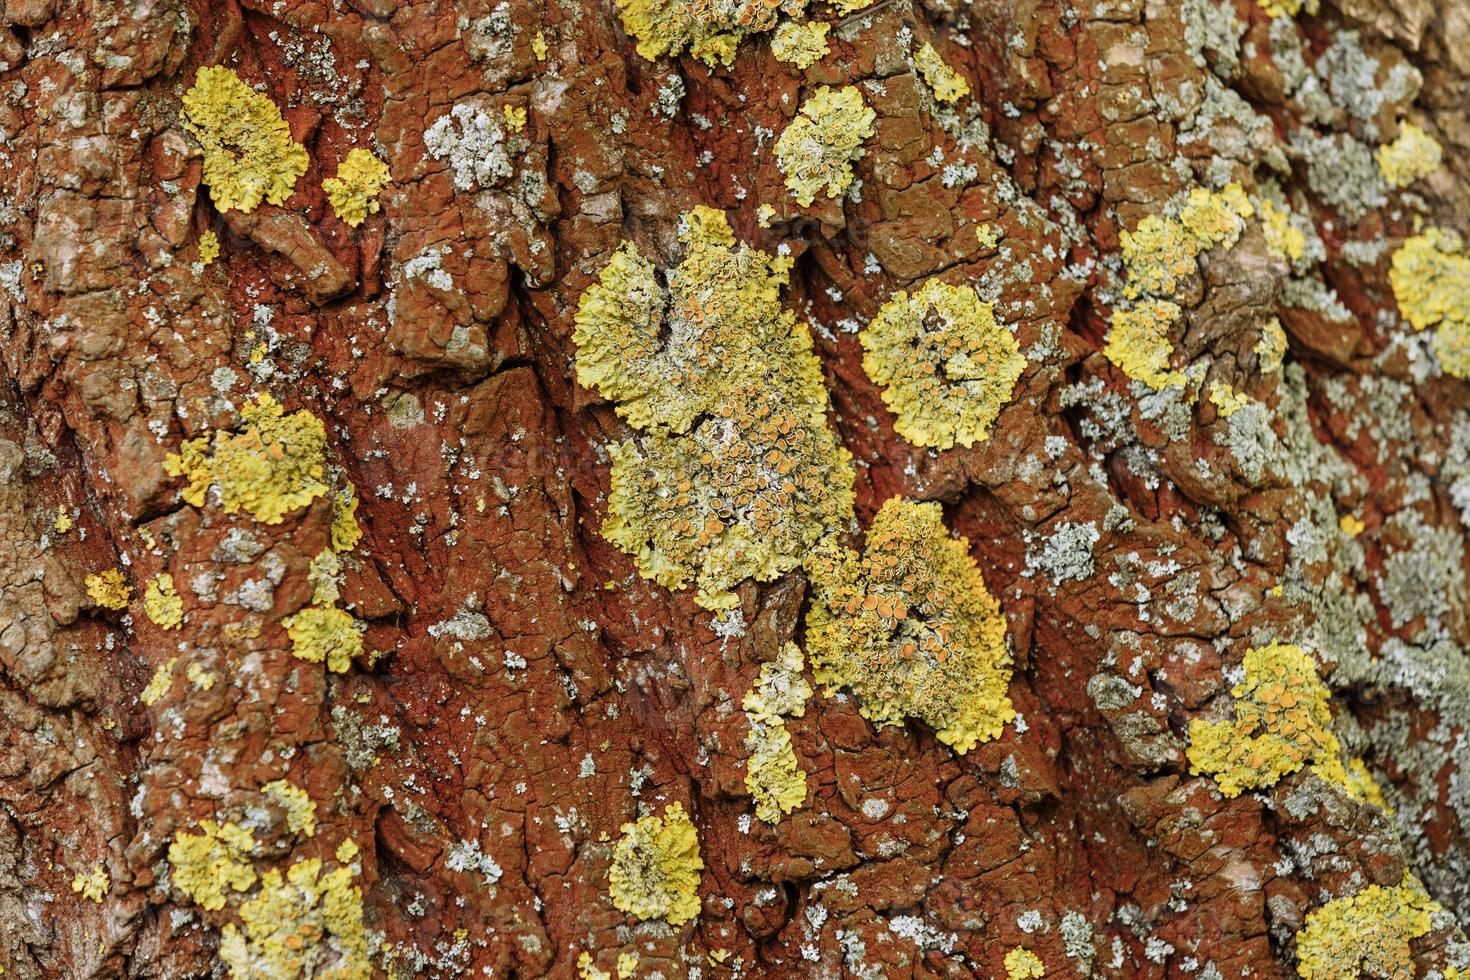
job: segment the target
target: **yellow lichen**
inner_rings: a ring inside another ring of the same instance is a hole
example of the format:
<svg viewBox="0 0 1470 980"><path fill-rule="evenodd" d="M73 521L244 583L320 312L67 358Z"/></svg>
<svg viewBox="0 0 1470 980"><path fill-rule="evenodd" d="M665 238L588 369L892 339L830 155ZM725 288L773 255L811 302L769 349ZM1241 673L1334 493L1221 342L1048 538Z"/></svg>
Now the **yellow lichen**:
<svg viewBox="0 0 1470 980"><path fill-rule="evenodd" d="M278 869L270 869L262 875L260 894L239 906L240 928L231 922L222 929L218 953L236 980L252 977L267 977L279 980L314 977L318 980L368 980L373 975L369 942L363 923L362 895L349 867L339 867L323 874L321 859L313 858L296 861L283 877Z"/></svg>
<svg viewBox="0 0 1470 980"><path fill-rule="evenodd" d="M538 30L534 36L532 42L532 48L537 60L542 61L546 60L549 51L549 47L545 37L544 32Z"/></svg>
<svg viewBox="0 0 1470 980"><path fill-rule="evenodd" d="M579 956L577 962L578 976L579 980L612 980L612 975L608 972L597 967L593 957L589 952L583 951Z"/></svg>
<svg viewBox="0 0 1470 980"><path fill-rule="evenodd" d="M185 672L186 680L197 690L209 691L219 679L219 674L204 668L201 664L194 662L187 666Z"/></svg>
<svg viewBox="0 0 1470 980"><path fill-rule="evenodd" d="M1045 976L1044 964L1036 954L1026 948L1017 946L1010 950L1004 958L1004 965L1007 972L1007 980L1036 980Z"/></svg>
<svg viewBox="0 0 1470 980"><path fill-rule="evenodd" d="M1001 232L987 221L976 227L977 240L984 249L994 249L998 246L1001 236Z"/></svg>
<svg viewBox="0 0 1470 980"><path fill-rule="evenodd" d="M615 907L642 920L662 918L671 925L680 925L696 917L700 909L698 886L703 863L699 852L697 832L679 801L667 806L662 816L648 816L622 826L622 835L615 848L609 875L611 897Z"/></svg>
<svg viewBox="0 0 1470 980"><path fill-rule="evenodd" d="M206 229L200 236L198 242L198 252L200 265L207 266L211 264L218 258L220 252L220 244L217 234L212 230Z"/></svg>
<svg viewBox="0 0 1470 980"><path fill-rule="evenodd" d="M1180 317L1180 309L1177 304L1166 300L1147 300L1127 309L1114 310L1103 354L1128 376L1157 390L1172 386L1183 386L1188 379L1185 373L1169 366L1174 350L1168 334Z"/></svg>
<svg viewBox="0 0 1470 980"><path fill-rule="evenodd" d="M1455 232L1430 226L1421 234L1411 237L1392 257L1389 277L1400 313L1417 330L1438 327L1432 346L1442 368L1455 377L1470 378L1470 255L1465 254L1460 236Z"/></svg>
<svg viewBox="0 0 1470 980"><path fill-rule="evenodd" d="M1271 17L1294 17L1304 9L1310 14L1316 14L1318 10L1318 0L1257 0L1258 5Z"/></svg>
<svg viewBox="0 0 1470 980"><path fill-rule="evenodd" d="M329 489L323 481L326 438L322 421L304 409L288 415L269 393L261 393L241 411L243 426L238 432L219 431L183 442L179 453L166 456L164 466L169 475L186 477L188 484L180 493L184 501L202 508L212 488L226 513L235 513L242 509L266 524L280 524L288 512L305 506Z"/></svg>
<svg viewBox="0 0 1470 980"><path fill-rule="evenodd" d="M1392 809L1387 802L1378 783L1361 758L1353 758L1346 764L1340 785L1344 787L1350 796L1363 802L1375 805L1391 813Z"/></svg>
<svg viewBox="0 0 1470 980"><path fill-rule="evenodd" d="M1016 715L1008 696L1010 657L1005 644L1005 623L971 556L966 539L949 536L939 504L892 498L883 504L869 529L862 557L844 549L823 554L814 561L817 596L807 620L807 646L817 680L832 690L848 686L858 695L860 713L880 727L901 724L908 717L920 718L935 729L939 739L961 753L997 737Z"/></svg>
<svg viewBox="0 0 1470 980"><path fill-rule="evenodd" d="M194 85L184 94L181 117L184 128L198 140L203 152L203 177L217 209L252 212L263 199L277 205L284 203L310 162L305 148L291 139L290 129L272 99L255 91L227 67L200 67Z"/></svg>
<svg viewBox="0 0 1470 980"><path fill-rule="evenodd" d="M785 21L776 29L771 42L771 50L774 57L783 62L790 63L801 69L805 69L829 53L827 38L831 25L825 22L805 22Z"/></svg>
<svg viewBox="0 0 1470 980"><path fill-rule="evenodd" d="M311 605L283 619L282 624L287 630L292 643L292 654L298 658L313 663L325 662L329 670L339 673L349 670L351 660L364 654L363 625L347 612L333 606Z"/></svg>
<svg viewBox="0 0 1470 980"><path fill-rule="evenodd" d="M110 889L110 876L101 864L95 864L91 871L77 873L71 883L71 890L75 893L80 893L83 898L100 904L103 898Z"/></svg>
<svg viewBox="0 0 1470 980"><path fill-rule="evenodd" d="M677 55L687 47L691 55L711 66L732 64L738 43L747 36L773 29L783 8L790 14L796 14L806 6L807 0L730 0L716 4L703 0L616 0L624 27L637 40L636 53L650 61L666 54Z"/></svg>
<svg viewBox="0 0 1470 980"><path fill-rule="evenodd" d="M757 681L741 702L751 728L744 744L749 754L745 786L756 802L756 814L759 819L775 825L785 813L792 812L804 802L807 792L805 774L801 769L784 722L784 717L802 717L811 689L802 675L803 660L799 647L788 642L777 659L763 665Z"/></svg>
<svg viewBox="0 0 1470 980"><path fill-rule="evenodd" d="M1291 221L1291 212L1269 200L1262 200L1259 210L1267 252L1279 260L1291 263L1299 262L1304 256L1306 249L1306 233Z"/></svg>
<svg viewBox="0 0 1470 980"><path fill-rule="evenodd" d="M819 540L844 527L852 512L850 457L826 425L828 398L808 328L779 304L791 261L738 245L722 212L698 207L684 217L686 256L661 285L652 264L628 244L619 250L581 300L574 336L578 382L598 389L642 436L607 447L613 466L603 537L635 558L640 574L672 589L696 580L698 602L707 608L725 608L737 601L731 590L745 577L768 581L797 566Z"/></svg>
<svg viewBox="0 0 1470 980"><path fill-rule="evenodd" d="M305 790L284 779L277 779L262 785L262 792L278 804L286 813L288 829L294 833L302 833L309 837L314 836L316 824L316 805Z"/></svg>
<svg viewBox="0 0 1470 980"><path fill-rule="evenodd" d="M148 582L144 597L144 609L149 619L161 628L167 630L180 628L183 620L183 605L181 597L176 591L172 575L168 573L162 573Z"/></svg>
<svg viewBox="0 0 1470 980"><path fill-rule="evenodd" d="M377 196L390 181L389 167L369 151L361 148L352 148L339 166L336 176L324 179L321 184L334 213L349 225L355 227L361 224L370 213L377 213L380 207Z"/></svg>
<svg viewBox="0 0 1470 980"><path fill-rule="evenodd" d="M227 891L244 892L256 882L256 874L247 857L254 845L252 831L232 823L218 824L208 818L199 824L201 834L181 833L175 836L168 849L171 882L206 910L219 910L225 906Z"/></svg>
<svg viewBox="0 0 1470 980"><path fill-rule="evenodd" d="M113 568L98 574L89 574L84 581L88 596L98 605L108 609L119 610L127 607L131 599L131 589L119 569Z"/></svg>
<svg viewBox="0 0 1470 980"><path fill-rule="evenodd" d="M1232 688L1235 714L1233 721L1208 721L1196 718L1190 722L1188 757L1193 774L1213 776L1223 796L1234 797L1244 790L1266 788L1311 762L1319 765L1319 775L1346 788L1339 742L1333 731L1328 690L1318 676L1312 656L1296 645L1274 643L1247 651L1243 663L1245 678Z"/></svg>
<svg viewBox="0 0 1470 980"><path fill-rule="evenodd" d="M1350 537L1358 537L1364 530L1366 525L1363 521L1354 515L1350 514L1343 514L1339 520L1339 529Z"/></svg>
<svg viewBox="0 0 1470 980"><path fill-rule="evenodd" d="M159 665L139 696L139 700L146 705L151 706L163 698L168 692L172 685L172 673L178 657L174 657Z"/></svg>
<svg viewBox="0 0 1470 980"><path fill-rule="evenodd" d="M895 430L914 445L946 449L958 444L966 447L985 440L1026 364L1012 333L996 321L991 304L981 300L973 288L930 279L911 295L900 290L881 309L859 338L864 349L863 368L871 379L883 388L882 399L896 415Z"/></svg>
<svg viewBox="0 0 1470 980"><path fill-rule="evenodd" d="M1279 319L1274 317L1261 327L1261 337L1252 350L1259 356L1259 368L1262 375L1279 372L1284 362L1284 356L1288 347L1288 339Z"/></svg>
<svg viewBox="0 0 1470 980"><path fill-rule="evenodd" d="M58 534L63 535L70 531L74 525L74 522L64 506L59 506L55 515L53 522L53 530Z"/></svg>
<svg viewBox="0 0 1470 980"><path fill-rule="evenodd" d="M775 145L775 155L788 187L799 205L808 207L824 188L828 198L838 197L848 190L854 179L852 163L863 155L862 143L874 135L876 115L866 104L859 90L851 85L838 90L823 85L801 107L799 114L784 130Z"/></svg>
<svg viewBox="0 0 1470 980"><path fill-rule="evenodd" d="M1432 928L1432 916L1443 908L1429 896L1417 878L1406 872L1400 885L1392 887L1372 885L1354 895L1334 900L1307 914L1303 928L1297 934L1297 973L1305 980L1357 980L1361 977L1399 979L1417 975L1409 942L1426 934Z"/></svg>
<svg viewBox="0 0 1470 980"><path fill-rule="evenodd" d="M1223 418L1227 418L1253 402L1248 395L1236 391L1228 384L1216 381L1211 383L1208 392L1210 401L1215 405L1218 415Z"/></svg>
<svg viewBox="0 0 1470 980"><path fill-rule="evenodd" d="M944 61L932 44L926 42L914 56L914 65L932 91L936 100L942 103L953 103L971 93L968 84L964 77Z"/></svg>
<svg viewBox="0 0 1470 980"><path fill-rule="evenodd" d="M619 980L628 980L635 975L640 958L639 954L635 951L624 951L619 953L616 963L616 972Z"/></svg>
<svg viewBox="0 0 1470 980"><path fill-rule="evenodd" d="M1404 188L1438 168L1442 160L1442 149L1438 141L1423 129L1409 122L1403 122L1398 137L1390 143L1379 146L1376 157L1380 174L1389 185L1396 188Z"/></svg>
<svg viewBox="0 0 1470 980"><path fill-rule="evenodd" d="M332 503L332 521L330 531L332 549L339 553L348 551L355 547L362 535L361 527L356 519L356 512L359 506L353 482L346 481L343 486L333 492Z"/></svg>
<svg viewBox="0 0 1470 980"><path fill-rule="evenodd" d="M528 115L526 108L507 104L503 108L503 115L508 129L512 132L518 133L524 130L527 123Z"/></svg>

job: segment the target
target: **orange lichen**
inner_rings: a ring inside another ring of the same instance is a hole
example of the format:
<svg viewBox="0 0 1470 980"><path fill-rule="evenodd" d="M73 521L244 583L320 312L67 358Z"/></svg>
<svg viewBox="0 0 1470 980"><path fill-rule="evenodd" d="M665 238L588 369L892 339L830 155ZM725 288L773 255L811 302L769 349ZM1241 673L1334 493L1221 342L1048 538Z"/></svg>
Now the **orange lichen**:
<svg viewBox="0 0 1470 980"><path fill-rule="evenodd" d="M1431 931L1432 916L1443 908L1429 896L1418 879L1406 871L1400 885L1392 887L1372 885L1354 895L1334 900L1307 914L1303 928L1297 934L1297 973L1305 980L1358 980L1361 976L1391 980L1416 976L1415 964L1409 943Z"/></svg>

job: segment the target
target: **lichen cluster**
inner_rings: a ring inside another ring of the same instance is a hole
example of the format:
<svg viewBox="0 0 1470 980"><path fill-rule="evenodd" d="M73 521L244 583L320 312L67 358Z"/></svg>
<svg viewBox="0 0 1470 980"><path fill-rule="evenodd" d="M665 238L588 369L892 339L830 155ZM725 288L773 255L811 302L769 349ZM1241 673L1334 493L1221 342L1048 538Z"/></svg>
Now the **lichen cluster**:
<svg viewBox="0 0 1470 980"><path fill-rule="evenodd" d="M936 100L941 103L953 103L968 95L970 91L969 86L963 75L947 64L931 43L926 42L914 56L914 65L932 92Z"/></svg>
<svg viewBox="0 0 1470 980"><path fill-rule="evenodd" d="M639 55L650 60L666 55L677 55L687 48L692 56L711 66L732 64L738 45L745 37L774 29L780 14L797 15L807 6L807 0L724 0L714 3L704 0L616 0L624 27L637 41L636 50Z"/></svg>
<svg viewBox="0 0 1470 980"><path fill-rule="evenodd" d="M698 886L703 863L699 850L697 832L680 802L673 802L661 816L648 816L622 826L609 873L610 894L615 907L642 920L662 918L674 927L694 919L699 912Z"/></svg>
<svg viewBox="0 0 1470 980"><path fill-rule="evenodd" d="M827 39L831 27L829 23L816 21L800 23L788 20L781 23L772 36L771 45L772 55L779 60L804 69L817 62L830 51Z"/></svg>
<svg viewBox="0 0 1470 980"><path fill-rule="evenodd" d="M171 882L205 910L215 911L225 907L228 891L245 892L255 884L256 873L248 855L255 845L252 831L233 823L217 824L214 820L204 819L199 826L200 833L178 833L170 844L167 852Z"/></svg>
<svg viewBox="0 0 1470 980"><path fill-rule="evenodd" d="M90 574L85 577L84 583L88 596L101 607L114 610L125 609L131 600L131 589L119 569L114 568L98 573Z"/></svg>
<svg viewBox="0 0 1470 980"><path fill-rule="evenodd" d="M1298 974L1305 980L1357 980L1361 977L1382 978L1414 977L1416 973L1409 942L1430 932L1432 915L1442 907L1430 898L1419 880L1406 872L1401 885L1390 887L1372 885L1354 895L1334 900L1307 914L1303 928L1297 934Z"/></svg>
<svg viewBox="0 0 1470 980"><path fill-rule="evenodd" d="M1376 155L1379 171L1385 181L1392 187L1403 188L1435 171L1442 161L1442 148L1435 138L1420 127L1408 122L1400 124L1399 134L1392 142L1379 146Z"/></svg>
<svg viewBox="0 0 1470 980"><path fill-rule="evenodd" d="M815 574L817 597L807 619L807 646L817 680L833 690L847 686L858 696L861 714L880 727L900 724L911 716L932 725L939 739L963 754L979 743L996 738L1016 715L1008 696L1011 658L1006 648L1004 619L969 553L967 540L949 536L939 504L892 498L883 504L869 529L862 556L843 548L821 556Z"/></svg>
<svg viewBox="0 0 1470 980"><path fill-rule="evenodd" d="M217 209L251 212L264 200L277 205L284 203L307 168L310 159L304 147L291 139L291 133L277 106L266 96L255 91L227 67L200 67L194 85L184 94L181 115L183 127L197 139L203 153L203 178Z"/></svg>
<svg viewBox="0 0 1470 980"><path fill-rule="evenodd" d="M71 890L83 898L100 904L110 889L110 877L104 867L100 864L96 864L90 871L77 872L71 883Z"/></svg>
<svg viewBox="0 0 1470 980"><path fill-rule="evenodd" d="M240 927L228 922L221 931L219 955L234 977L313 978L320 980L367 980L373 975L369 941L364 928L361 888L355 883L353 869L345 863L323 874L321 859L311 858L294 862L283 877L279 869L270 869L261 876L259 893L239 906Z"/></svg>
<svg viewBox="0 0 1470 980"><path fill-rule="evenodd" d="M770 580L798 566L819 541L846 528L853 512L851 459L826 424L827 396L808 328L779 304L791 261L738 245L723 214L701 206L685 216L685 259L660 283L652 263L625 244L584 294L575 321L578 382L598 389L642 435L608 447L613 465L604 538L635 557L640 574L674 590L696 581L698 602L709 609L726 608L736 601L732 589L744 579Z"/></svg>
<svg viewBox="0 0 1470 980"><path fill-rule="evenodd" d="M806 779L795 753L784 719L804 715L806 702L812 692L802 674L804 664L800 648L788 642L777 659L763 665L754 686L744 697L742 703L750 728L744 744L750 754L747 764L746 787L756 802L756 814L759 819L775 825L785 813L792 812L804 802L807 794Z"/></svg>
<svg viewBox="0 0 1470 980"><path fill-rule="evenodd" d="M1197 257L1212 246L1233 247L1255 210L1240 185L1231 183L1218 193L1195 187L1174 216L1149 215L1120 237L1126 276L1121 292L1126 301L1114 311L1103 353L1128 376L1155 389L1186 384L1188 376L1170 365L1174 351L1170 336L1181 315L1181 308L1172 300L1184 280L1198 272Z"/></svg>
<svg viewBox="0 0 1470 980"><path fill-rule="evenodd" d="M1416 331L1437 327L1432 346L1441 367L1455 377L1470 378L1470 255L1466 255L1461 237L1453 231L1429 226L1423 232L1408 239L1392 257L1389 278L1400 312Z"/></svg>
<svg viewBox="0 0 1470 980"><path fill-rule="evenodd" d="M1007 980L1038 980L1045 977L1045 967L1041 959L1033 952L1023 947L1018 946L1008 951L1004 959L1004 965L1007 972Z"/></svg>
<svg viewBox="0 0 1470 980"><path fill-rule="evenodd" d="M314 836L316 824L316 805L305 790L285 779L278 779L266 783L261 788L262 792L282 808L286 815L288 829L294 833L301 833L309 837Z"/></svg>
<svg viewBox="0 0 1470 980"><path fill-rule="evenodd" d="M784 130L775 145L776 159L795 200L803 207L811 205L817 194L825 190L827 197L834 198L846 193L854 179L852 163L862 157L862 143L874 135L876 115L867 105L858 89L852 85L839 89L822 86L801 107L798 115Z"/></svg>
<svg viewBox="0 0 1470 980"><path fill-rule="evenodd" d="M180 629L183 619L183 600L176 590L172 575L168 573L162 573L149 581L145 589L144 602L145 613L151 621L164 630Z"/></svg>
<svg viewBox="0 0 1470 980"><path fill-rule="evenodd" d="M859 337L864 349L863 368L873 381L884 388L882 398L896 416L895 430L914 445L946 449L958 444L967 447L985 439L1026 364L1012 333L995 320L992 305L981 300L973 288L931 279L912 294L900 290L882 308Z"/></svg>
<svg viewBox="0 0 1470 980"><path fill-rule="evenodd" d="M322 186L334 213L349 225L355 227L361 224L370 213L377 213L380 207L377 197L390 180L388 166L369 151L353 147L340 165L336 176L324 179Z"/></svg>

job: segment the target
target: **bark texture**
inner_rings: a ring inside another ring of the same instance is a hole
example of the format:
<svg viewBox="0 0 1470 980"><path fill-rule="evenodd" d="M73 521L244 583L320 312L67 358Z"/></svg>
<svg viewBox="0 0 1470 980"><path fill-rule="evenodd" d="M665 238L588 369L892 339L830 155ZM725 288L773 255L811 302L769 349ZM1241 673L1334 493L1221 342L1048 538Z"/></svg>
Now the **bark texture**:
<svg viewBox="0 0 1470 980"><path fill-rule="evenodd" d="M1394 294L1393 256L1424 228L1470 231L1470 10L1461 0L1276 0L887 0L869 5L786 2L796 21L828 21L827 53L802 69L773 55L773 30L739 34L728 66L681 53L642 58L616 3L600 0L0 0L0 968L9 977L375 976L1024 977L1028 949L1053 977L1294 977L1308 915L1332 901L1417 877L1440 907L1385 976L1456 977L1470 965L1457 915L1470 912L1470 618L1465 531L1470 522L1470 391ZM747 783L748 693L792 641L802 648L814 587L801 569L740 585L723 613L645 578L605 537L612 442L639 438L597 389L577 385L573 316L624 241L666 275L684 256L682 216L700 205L724 212L739 242L795 261L778 302L810 327L831 406L827 424L853 458L856 521L830 531L853 547L890 497L940 502L1004 612L1015 722L961 755L921 721L875 729L855 695L821 688L784 725L807 784L804 800L774 822L757 818ZM892 297L934 278L979 290L1026 360L987 437L938 452L911 444L864 368L860 331ZM1191 722L1237 718L1245 652L1277 642L1307 649L1328 686L1342 760L1362 760L1383 801L1364 801L1309 767L1232 797L1190 764ZM310 162L284 203L217 212L180 106L200 67L224 65L275 103ZM1235 240L1205 247L1179 271L1164 356L1184 381L1154 389L1103 352L1138 280L1121 235L1234 183L1253 201ZM208 488L192 500L169 455L243 432L261 393L324 424L323 488L272 523ZM641 919L614 904L608 878L626 825L678 805L694 825L701 860L696 915ZM875 117L845 192L796 202L775 145L820 87L856 87ZM349 227L321 188L353 147L372 151L392 174L376 212ZM1443 162L1397 188L1374 157L1411 123L1433 137ZM180 868L206 826L248 829L250 845L203 867L222 901L203 901ZM328 923L303 892L271 906L272 885L314 858L352 909ZM241 967L253 917L303 930L295 963ZM290 627L310 609L348 612L355 625L308 660ZM1454 264L1425 291L1448 307L1470 296L1470 271ZM114 568L128 588L116 609L87 580ZM351 485L361 540L333 540ZM671 0L697 21L744 5ZM205 232L221 242L217 261L199 261Z"/></svg>

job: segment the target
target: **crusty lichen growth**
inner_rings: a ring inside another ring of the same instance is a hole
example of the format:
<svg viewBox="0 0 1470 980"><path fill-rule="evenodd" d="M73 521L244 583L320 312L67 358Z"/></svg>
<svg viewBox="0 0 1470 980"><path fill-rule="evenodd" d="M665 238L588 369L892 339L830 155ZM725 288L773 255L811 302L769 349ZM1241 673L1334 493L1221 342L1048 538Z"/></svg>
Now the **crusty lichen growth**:
<svg viewBox="0 0 1470 980"><path fill-rule="evenodd" d="M756 816L773 825L806 801L807 785L783 718L804 716L806 702L812 692L803 675L803 660L799 647L788 642L777 659L763 665L757 681L741 702L751 728L744 745L750 754L747 764L746 787L756 802Z"/></svg>
<svg viewBox="0 0 1470 980"><path fill-rule="evenodd" d="M101 864L96 864L90 871L78 872L74 877L71 883L71 890L75 893L80 893L83 898L100 904L110 888L110 876Z"/></svg>
<svg viewBox="0 0 1470 980"><path fill-rule="evenodd" d="M1432 347L1442 368L1455 377L1470 378L1470 255L1465 254L1460 236L1456 232L1429 226L1420 234L1409 238L1392 257L1389 277L1400 313L1418 332L1432 326L1437 328Z"/></svg>
<svg viewBox="0 0 1470 980"><path fill-rule="evenodd" d="M1318 10L1318 0L1257 0L1258 5L1269 15L1273 17L1294 17L1304 9L1309 14L1316 14Z"/></svg>
<svg viewBox="0 0 1470 980"><path fill-rule="evenodd" d="M1287 775L1315 763L1317 774L1357 796L1344 768L1339 741L1333 731L1328 690L1319 677L1312 656L1296 645L1274 643L1248 650L1243 661L1245 678L1232 688L1235 716L1232 721L1190 720L1188 758L1194 774L1213 776L1222 794L1231 799L1245 790L1269 787Z"/></svg>
<svg viewBox="0 0 1470 980"><path fill-rule="evenodd" d="M1400 885L1388 888L1374 884L1354 895L1334 900L1307 914L1303 928L1297 934L1297 973L1305 980L1357 980L1361 977L1382 978L1403 978L1417 975L1409 942L1430 932L1433 915L1443 908L1429 896L1417 878L1406 872Z"/></svg>
<svg viewBox="0 0 1470 980"><path fill-rule="evenodd" d="M719 4L704 0L616 0L624 27L637 41L637 53L650 61L666 54L677 55L687 48L690 54L711 66L732 64L740 41L750 35L775 28L779 13L798 14L806 5L808 0L723 0Z"/></svg>
<svg viewBox="0 0 1470 980"><path fill-rule="evenodd" d="M200 265L207 266L211 264L218 258L220 252L220 244L217 234L212 230L208 229L201 233L198 242L198 252Z"/></svg>
<svg viewBox="0 0 1470 980"><path fill-rule="evenodd" d="M1405 122L1400 125L1399 135L1392 142L1379 146L1376 155L1379 170L1386 183L1395 188L1404 188L1437 169L1442 161L1442 148L1438 141L1429 133L1412 123Z"/></svg>
<svg viewBox="0 0 1470 980"><path fill-rule="evenodd" d="M1130 378L1144 383L1157 390L1172 386L1183 386L1188 379L1185 373L1170 366L1173 350L1169 335L1181 312L1178 305L1168 300L1146 300L1126 309L1117 310L1112 314L1111 325L1104 348L1104 354Z"/></svg>
<svg viewBox="0 0 1470 980"><path fill-rule="evenodd" d="M251 831L233 823L218 824L207 818L199 824L200 833L179 833L167 848L171 882L206 910L216 911L226 906L227 891L245 892L256 882L256 874L248 856L255 843Z"/></svg>
<svg viewBox="0 0 1470 980"><path fill-rule="evenodd" d="M1208 395L1211 402L1216 408L1218 415L1223 418L1227 418L1254 401L1247 395L1236 391L1228 384L1216 381L1211 383L1208 390Z"/></svg>
<svg viewBox="0 0 1470 980"><path fill-rule="evenodd" d="M390 181L389 167L369 151L361 148L352 148L340 165L336 176L324 179L322 186L334 213L349 225L355 227L361 224L370 213L377 213L380 207L377 196Z"/></svg>
<svg viewBox="0 0 1470 980"><path fill-rule="evenodd" d="M1003 617L969 553L967 540L949 536L939 504L891 498L881 507L869 529L861 557L847 550L831 550L814 561L818 596L807 618L807 644L816 679L832 690L846 686L858 695L860 713L880 727L902 724L906 718L919 718L935 728L938 738L962 754L982 742L995 739L1015 716L1007 691L1011 672Z"/></svg>
<svg viewBox="0 0 1470 980"><path fill-rule="evenodd" d="M846 193L854 179L852 163L863 155L862 143L875 134L876 114L867 105L858 89L852 85L839 89L822 86L801 107L799 114L784 130L775 145L776 159L795 200L803 207L811 205L817 194L825 190L827 197L834 198Z"/></svg>
<svg viewBox="0 0 1470 980"><path fill-rule="evenodd" d="M361 657L364 652L363 634L365 627L349 613L334 606L312 604L281 620L291 639L293 656L314 663L326 663L328 670L339 673L347 671L353 659Z"/></svg>
<svg viewBox="0 0 1470 980"><path fill-rule="evenodd" d="M197 139L203 152L203 175L216 209L252 212L263 200L282 205L291 194L298 178L305 173L310 159L304 147L291 139L290 129L276 105L266 96L255 91L228 68L219 66L199 68L194 85L184 95L181 117L184 128Z"/></svg>
<svg viewBox="0 0 1470 980"><path fill-rule="evenodd" d="M280 524L287 513L305 506L328 490L324 477L326 437L322 421L304 409L288 415L269 393L261 393L241 410L242 426L236 433L221 430L183 442L179 453L166 456L164 466L169 475L186 477L188 484L180 493L184 501L203 508L212 488L226 514L244 510L263 523Z"/></svg>
<svg viewBox="0 0 1470 980"><path fill-rule="evenodd" d="M279 805L286 814L288 829L294 833L301 833L309 837L314 836L316 824L316 805L305 790L284 779L277 779L262 785L262 792Z"/></svg>
<svg viewBox="0 0 1470 980"><path fill-rule="evenodd" d="M131 589L118 568L112 568L98 574L89 574L84 581L88 596L96 603L104 608L115 610L126 608L131 599Z"/></svg>
<svg viewBox="0 0 1470 980"><path fill-rule="evenodd" d="M297 860L283 876L278 869L270 869L262 875L260 894L239 906L240 927L230 922L221 931L219 954L234 978L329 978L333 980L368 980L373 975L370 957L372 951L364 925L361 888L354 882L353 869L345 864L323 874L320 858Z"/></svg>
<svg viewBox="0 0 1470 980"><path fill-rule="evenodd" d="M642 920L661 918L675 927L693 919L699 914L698 886L703 863L699 850L697 832L680 802L673 802L661 816L648 816L622 826L621 837L615 847L609 875L611 897L615 907Z"/></svg>
<svg viewBox="0 0 1470 980"><path fill-rule="evenodd" d="M355 547L362 535L362 530L356 518L359 502L355 490L355 485L350 481L345 481L341 487L333 491L332 504L332 521L330 529L331 546L333 551L340 553L348 551Z"/></svg>
<svg viewBox="0 0 1470 980"><path fill-rule="evenodd" d="M625 244L583 296L576 318L577 376L582 385L595 386L642 435L607 447L613 463L604 538L635 557L640 574L674 590L695 581L698 602L709 609L726 608L736 601L732 589L745 578L768 581L798 566L820 540L845 528L852 515L851 459L826 424L828 398L808 328L779 304L791 261L738 245L722 212L698 207L685 216L685 257L661 286L651 263Z"/></svg>
<svg viewBox="0 0 1470 980"><path fill-rule="evenodd" d="M1038 980L1045 976L1045 967L1041 959L1033 952L1023 947L1018 946L1010 950L1004 958L1004 965L1007 972L1007 980Z"/></svg>
<svg viewBox="0 0 1470 980"><path fill-rule="evenodd" d="M1260 202L1259 211L1267 252L1279 260L1290 263L1300 262L1306 254L1307 239L1305 231L1294 223L1289 210L1268 199Z"/></svg>
<svg viewBox="0 0 1470 980"><path fill-rule="evenodd" d="M151 706L163 698L171 688L173 671L178 658L174 657L159 665L139 696L139 700L146 705Z"/></svg>
<svg viewBox="0 0 1470 980"><path fill-rule="evenodd" d="M183 606L182 599L176 590L172 575L168 573L162 573L149 581L145 589L144 600L145 613L151 621L163 629L168 630L180 628L183 620Z"/></svg>
<svg viewBox="0 0 1470 980"><path fill-rule="evenodd" d="M1261 337L1252 350L1259 356L1259 369L1262 374L1269 374L1279 372L1283 366L1285 354L1288 348L1288 339L1279 319L1275 317L1261 326Z"/></svg>
<svg viewBox="0 0 1470 980"><path fill-rule="evenodd" d="M883 387L882 399L896 415L895 430L914 445L944 449L984 441L1027 363L1013 334L996 320L990 303L982 301L973 288L930 279L911 295L900 290L882 308L859 337L864 348L863 369L873 381Z"/></svg>
<svg viewBox="0 0 1470 980"><path fill-rule="evenodd" d="M946 63L931 43L926 42L914 56L914 65L933 93L936 100L942 103L953 103L968 95L970 91L967 81L961 74Z"/></svg>
<svg viewBox="0 0 1470 980"><path fill-rule="evenodd" d="M75 524L71 516L67 511L64 505L58 507L53 520L52 527L55 532L59 535L64 535L70 531Z"/></svg>
<svg viewBox="0 0 1470 980"><path fill-rule="evenodd" d="M831 25L825 22L805 22L785 21L776 29L771 42L771 50L774 57L783 62L805 69L819 60L829 52L827 38Z"/></svg>

